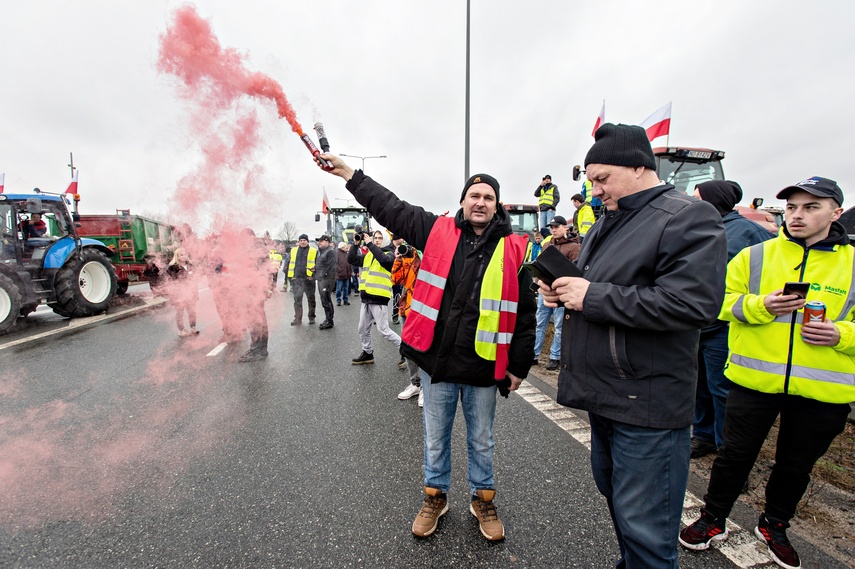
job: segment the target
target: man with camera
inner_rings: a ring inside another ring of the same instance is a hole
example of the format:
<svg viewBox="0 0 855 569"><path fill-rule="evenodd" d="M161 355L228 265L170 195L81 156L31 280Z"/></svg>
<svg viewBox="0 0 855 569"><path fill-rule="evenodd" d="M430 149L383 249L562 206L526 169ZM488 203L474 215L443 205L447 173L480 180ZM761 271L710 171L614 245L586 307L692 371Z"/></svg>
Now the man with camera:
<svg viewBox="0 0 855 569"><path fill-rule="evenodd" d="M400 346L402 338L389 327L388 305L392 295L391 269L394 262L394 256L388 235L377 229L372 237L366 233L354 233L354 241L363 241L369 250L364 256L357 246L351 247L348 253L348 263L362 266L359 286L361 301L359 324L359 333L362 349L360 355L352 359L352 365L374 364L374 358L370 327L376 322L377 331L386 339Z"/></svg>
<svg viewBox="0 0 855 569"><path fill-rule="evenodd" d="M471 497L469 512L478 519L481 534L490 541L505 539L505 531L493 501L496 494L493 472L494 428L497 394L517 389L530 370L534 338L535 303L530 272L520 270L526 258L528 243L526 237L514 235L507 212L499 204L499 183L491 176L480 173L467 179L460 197L461 208L454 217L438 216L406 202L358 170L354 171L336 155L322 154L335 165L331 173L347 180L347 188L381 224L405 238L412 246L424 252L404 333L402 353L421 367L424 405L424 502L411 528L416 537L427 537L436 531L439 520L448 510L447 494L451 481L451 434L457 407L461 403L467 426L468 474Z"/></svg>
<svg viewBox="0 0 855 569"><path fill-rule="evenodd" d="M403 238L393 239L393 244L398 241L395 253L395 260L392 271L392 280L394 287L398 287L400 291L397 306L403 325L411 309L411 304L418 272L420 267L420 260L419 256L413 247L404 243ZM421 388L421 372L416 363L402 355L399 368L408 370L409 382L406 388L398 394L398 399L406 400L418 395L418 406L423 408L423 396Z"/></svg>

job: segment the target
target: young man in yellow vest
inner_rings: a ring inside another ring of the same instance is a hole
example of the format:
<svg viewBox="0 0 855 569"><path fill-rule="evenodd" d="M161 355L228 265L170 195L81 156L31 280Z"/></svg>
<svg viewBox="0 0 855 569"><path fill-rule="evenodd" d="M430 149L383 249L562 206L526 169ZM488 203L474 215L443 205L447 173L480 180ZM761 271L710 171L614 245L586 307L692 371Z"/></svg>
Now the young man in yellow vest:
<svg viewBox="0 0 855 569"><path fill-rule="evenodd" d="M394 256L388 235L378 229L373 235L363 234L362 238L369 251L363 255L358 246L352 246L348 252L348 263L362 266L359 278L359 288L361 299L360 314L358 331L362 348L361 354L351 360L353 365L373 364L374 360L371 333L372 324L376 323L377 332L400 348L401 338L389 326L388 304L392 297L391 269L394 262Z"/></svg>
<svg viewBox="0 0 855 569"><path fill-rule="evenodd" d="M505 209L499 206L499 183L490 175L477 174L465 182L460 200L461 208L454 217L439 216L403 201L359 170L355 171L335 155L322 154L336 166L331 172L347 180L347 188L382 225L424 252L403 334L402 354L421 368L424 405L424 502L411 528L414 535L425 538L435 532L440 517L448 511L447 493L451 482L451 434L458 403L462 405L467 426L468 474L471 497L469 512L478 519L481 534L488 540L504 540L505 531L493 501L496 494L493 473L493 425L498 394L516 390L531 368L536 308L529 271L521 270L528 251L527 237L514 235Z"/></svg>
<svg viewBox="0 0 855 569"><path fill-rule="evenodd" d="M754 533L765 542L774 561L784 568L800 568L800 559L785 533L809 482L811 469L845 426L855 394L855 255L844 227L836 222L842 213L843 192L834 181L814 176L781 190L776 197L787 200L784 225L777 238L744 249L728 264L725 300L719 318L730 322L730 353L724 374L735 384L727 398L723 445L714 463L701 517L680 533L680 543L691 550L707 549L711 541L727 539L725 521L742 489L773 423L780 417L775 463L766 486L766 505ZM804 316L805 302L819 301L825 303L825 319ZM787 282L810 282L806 295L784 291Z"/></svg>

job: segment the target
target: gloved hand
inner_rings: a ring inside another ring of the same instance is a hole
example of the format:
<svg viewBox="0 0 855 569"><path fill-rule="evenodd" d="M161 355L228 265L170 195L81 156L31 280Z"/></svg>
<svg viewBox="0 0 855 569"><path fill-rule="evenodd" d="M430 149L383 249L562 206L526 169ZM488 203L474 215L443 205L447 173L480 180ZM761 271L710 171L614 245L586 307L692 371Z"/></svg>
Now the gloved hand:
<svg viewBox="0 0 855 569"><path fill-rule="evenodd" d="M501 396L508 398L509 396L511 384L511 379L507 376L502 380L497 382L498 389Z"/></svg>

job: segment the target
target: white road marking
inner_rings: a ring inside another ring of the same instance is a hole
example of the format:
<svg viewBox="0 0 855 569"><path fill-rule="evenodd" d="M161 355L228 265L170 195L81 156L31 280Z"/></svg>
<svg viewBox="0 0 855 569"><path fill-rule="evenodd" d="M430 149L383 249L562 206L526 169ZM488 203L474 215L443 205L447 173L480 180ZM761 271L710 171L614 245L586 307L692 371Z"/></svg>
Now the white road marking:
<svg viewBox="0 0 855 569"><path fill-rule="evenodd" d="M208 357L215 356L221 352L227 346L227 342L222 342L213 349L207 354Z"/></svg>
<svg viewBox="0 0 855 569"><path fill-rule="evenodd" d="M753 535L753 528L746 530L728 520L727 527L729 534L725 542L713 541L711 547L717 549L736 566L743 569L762 567L775 567L768 554L766 546ZM590 425L576 415L568 408L558 404L551 398L529 383L524 381L516 393L586 448L591 449ZM689 525L698 518L703 501L687 491L685 496L682 520L685 525Z"/></svg>

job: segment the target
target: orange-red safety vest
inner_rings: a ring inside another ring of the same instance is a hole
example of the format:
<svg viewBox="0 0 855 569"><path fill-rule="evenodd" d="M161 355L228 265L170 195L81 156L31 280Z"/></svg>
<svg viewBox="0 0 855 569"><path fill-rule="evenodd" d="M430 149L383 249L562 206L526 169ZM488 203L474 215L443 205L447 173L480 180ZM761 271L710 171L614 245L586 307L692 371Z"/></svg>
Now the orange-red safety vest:
<svg viewBox="0 0 855 569"><path fill-rule="evenodd" d="M443 295L456 249L462 232L456 225L454 218L439 217L430 231L424 251L406 323L402 335L402 340L408 345L421 352L427 352L432 344ZM495 357L486 359L495 359L494 378L500 381L506 377L509 347L515 327L519 292L518 273L526 257L528 242L524 236L510 235L504 238L503 261L501 265L495 264L501 270L485 272L479 308L483 317L486 311L494 311L498 304L499 318L490 320L497 323L497 329L493 331L496 345ZM501 297L499 303L483 297L484 288L495 290L501 285ZM487 283L487 279L501 279L501 283L493 282ZM479 324L486 319L480 318ZM476 334L475 344L479 341Z"/></svg>

